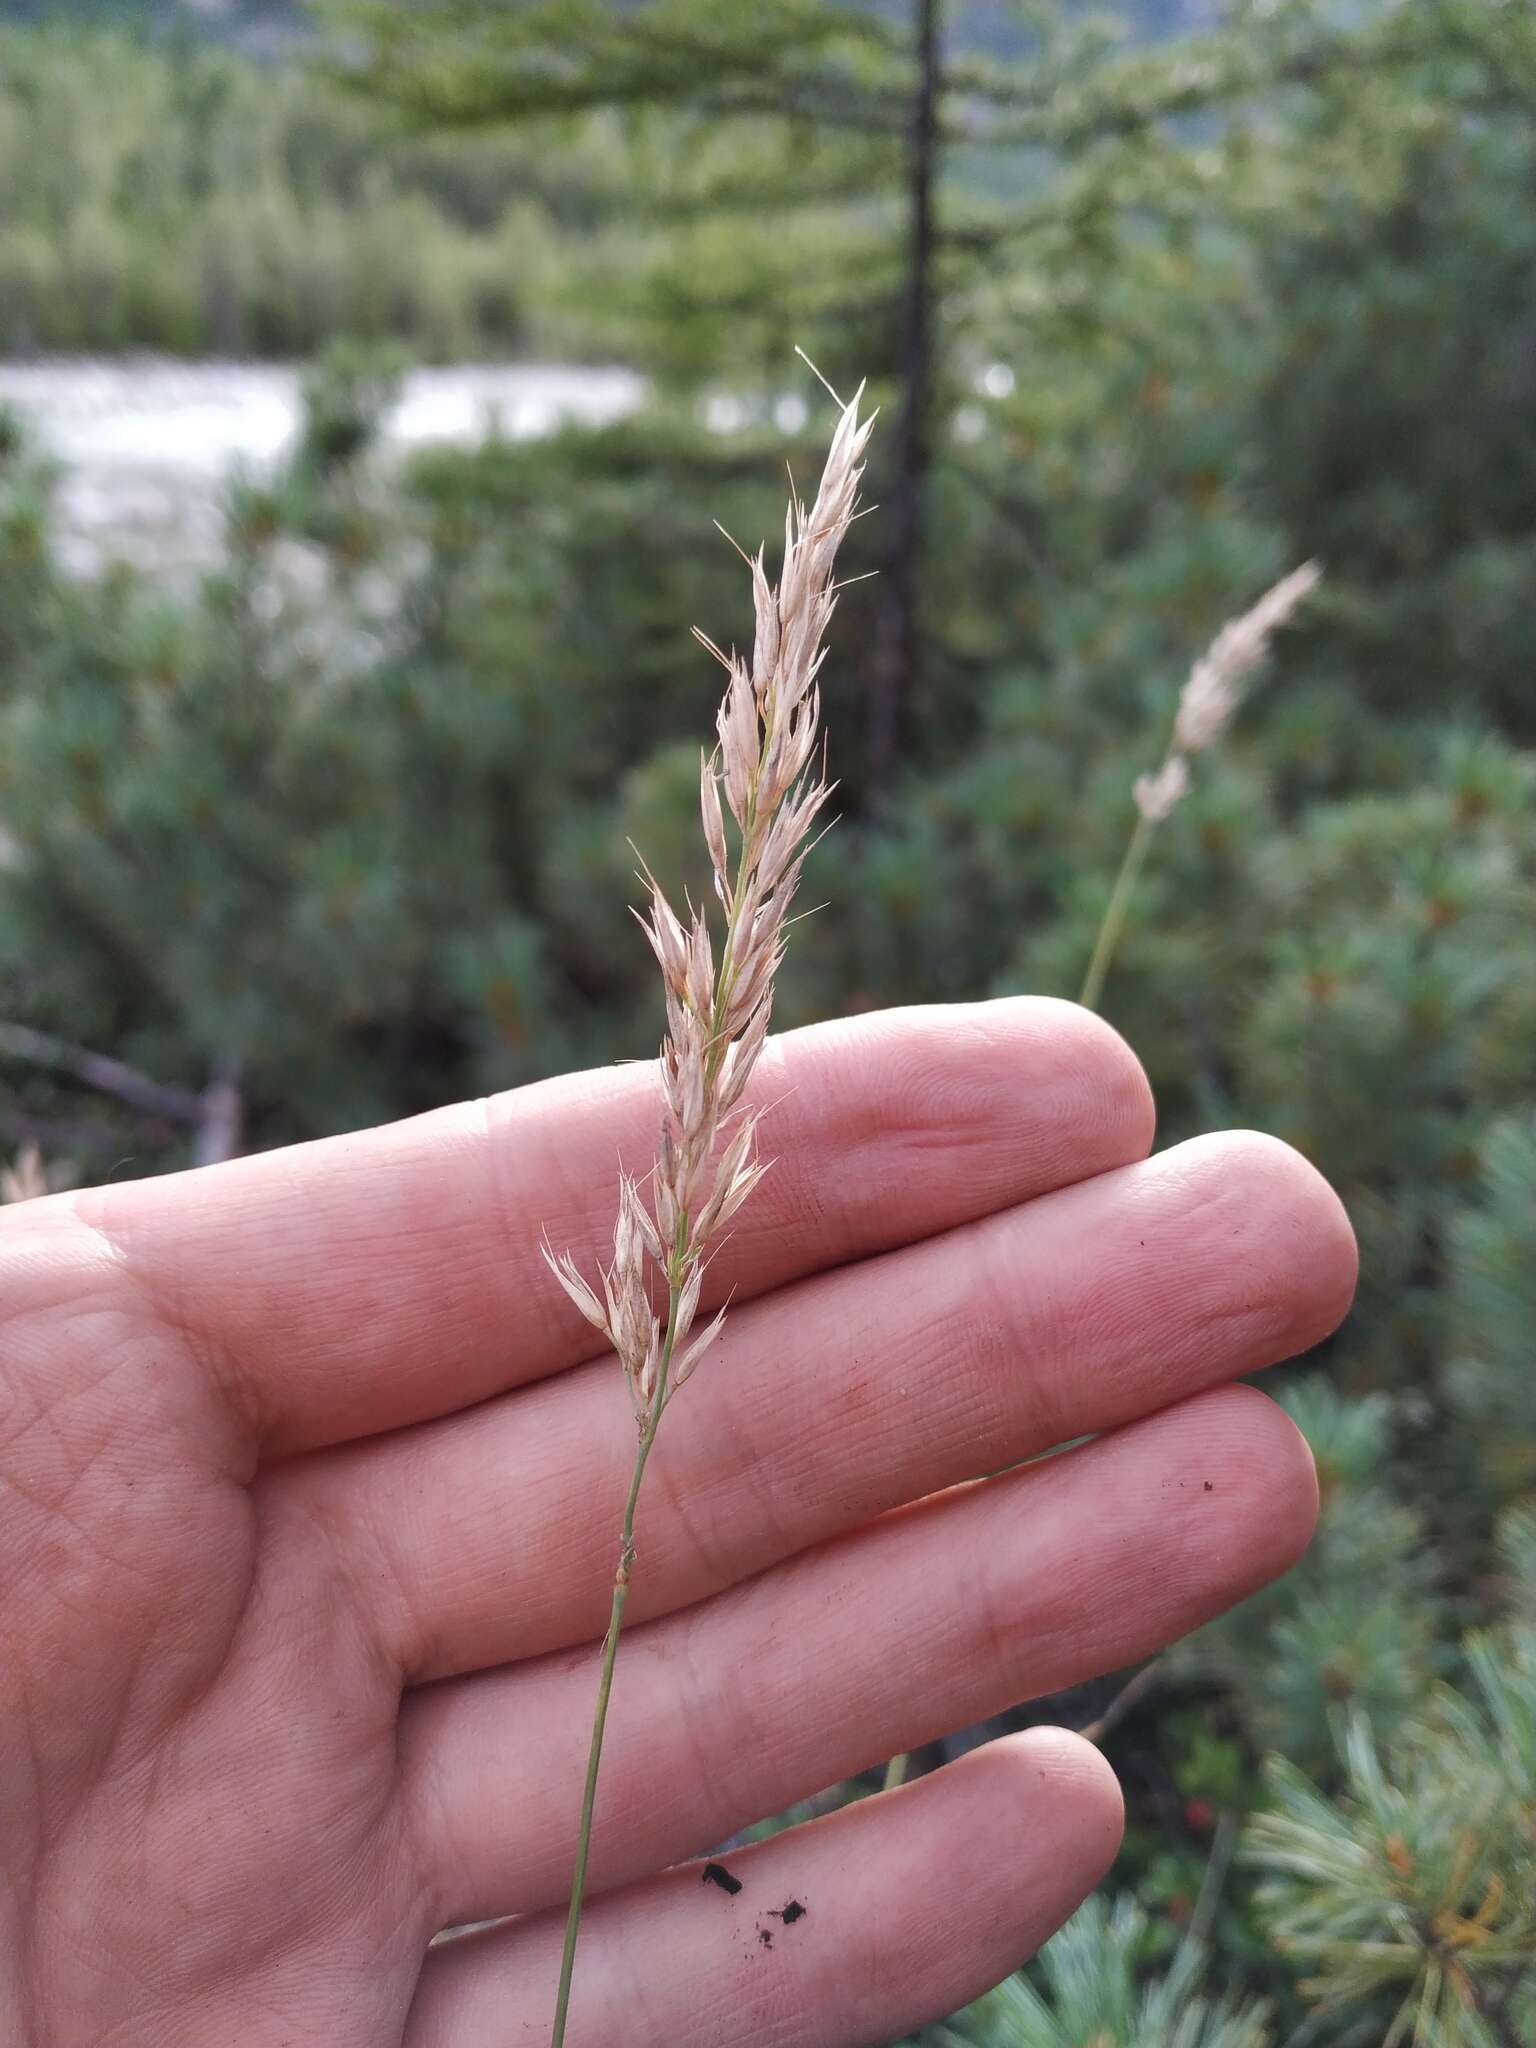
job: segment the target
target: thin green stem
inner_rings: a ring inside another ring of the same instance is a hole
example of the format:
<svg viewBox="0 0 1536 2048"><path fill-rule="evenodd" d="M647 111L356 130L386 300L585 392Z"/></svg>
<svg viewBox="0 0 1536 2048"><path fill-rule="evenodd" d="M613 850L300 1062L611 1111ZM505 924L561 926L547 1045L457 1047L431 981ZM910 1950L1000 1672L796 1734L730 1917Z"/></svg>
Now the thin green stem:
<svg viewBox="0 0 1536 2048"><path fill-rule="evenodd" d="M623 1517L619 1563L616 1569L610 1619L604 1641L601 1674L587 1765L551 2043L551 2048L564 2048L576 1946L583 1904L601 1756L623 1614L635 1558L634 1527L637 1503L646 1466L667 1399L669 1374L682 1284L674 1277L669 1288L668 1322L658 1366L656 1390L640 1436Z"/></svg>
<svg viewBox="0 0 1536 2048"><path fill-rule="evenodd" d="M1097 1010L1107 973L1124 925L1131 898L1156 826L1145 814L1139 814L1103 915L1078 1002L1090 1010Z"/></svg>
<svg viewBox="0 0 1536 2048"><path fill-rule="evenodd" d="M1096 1011L1107 973L1126 918L1129 904L1149 847L1155 824L1143 814L1139 814L1104 912L1078 1001L1085 1007ZM888 1760L882 1790L894 1790L906 1780L912 1764L911 1753L902 1753Z"/></svg>

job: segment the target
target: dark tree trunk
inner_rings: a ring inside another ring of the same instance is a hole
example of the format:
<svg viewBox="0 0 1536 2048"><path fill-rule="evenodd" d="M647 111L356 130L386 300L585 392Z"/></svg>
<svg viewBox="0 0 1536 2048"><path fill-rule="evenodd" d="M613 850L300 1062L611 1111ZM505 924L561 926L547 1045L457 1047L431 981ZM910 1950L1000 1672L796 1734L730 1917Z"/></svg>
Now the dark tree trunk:
<svg viewBox="0 0 1536 2048"><path fill-rule="evenodd" d="M920 680L922 652L922 587L925 489L929 465L933 370L934 184L940 80L939 26L942 0L916 0L916 81L909 128L907 263L898 363L903 393L893 466L884 502L890 537L882 571L869 696L867 791L870 810L878 812L888 795L899 761L910 702Z"/></svg>

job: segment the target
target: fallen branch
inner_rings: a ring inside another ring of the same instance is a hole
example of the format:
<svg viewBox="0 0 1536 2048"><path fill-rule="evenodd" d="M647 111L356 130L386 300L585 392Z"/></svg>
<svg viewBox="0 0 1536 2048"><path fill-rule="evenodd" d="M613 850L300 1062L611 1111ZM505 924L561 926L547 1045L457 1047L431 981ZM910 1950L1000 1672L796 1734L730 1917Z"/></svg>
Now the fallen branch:
<svg viewBox="0 0 1536 2048"><path fill-rule="evenodd" d="M199 1092L159 1082L114 1058L20 1024L0 1022L0 1054L63 1074L124 1103L141 1114L188 1128L194 1133L194 1160L197 1165L215 1164L235 1156L240 1149L244 1122L244 1102L239 1086L239 1060L222 1056L206 1089Z"/></svg>
<svg viewBox="0 0 1536 2048"><path fill-rule="evenodd" d="M205 1097L193 1091L163 1084L118 1060L29 1027L0 1022L0 1054L66 1074L145 1113L196 1128L203 1122Z"/></svg>

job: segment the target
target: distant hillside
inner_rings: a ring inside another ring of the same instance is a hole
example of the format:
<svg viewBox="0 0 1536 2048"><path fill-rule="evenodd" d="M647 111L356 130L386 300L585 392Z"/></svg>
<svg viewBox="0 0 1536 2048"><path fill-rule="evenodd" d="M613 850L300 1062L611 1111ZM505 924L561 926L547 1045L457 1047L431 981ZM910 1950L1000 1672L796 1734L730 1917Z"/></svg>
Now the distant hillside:
<svg viewBox="0 0 1536 2048"><path fill-rule="evenodd" d="M164 28L187 29L252 50L280 51L305 35L308 12L302 0L0 0L0 22L63 18L141 22ZM1000 0L952 0L950 30L959 46L1004 55L1018 55L1026 42L1017 7ZM1211 18L1211 0L1113 0L1108 9L1132 21L1144 35L1156 38L1198 26ZM910 0L869 0L873 11L899 19L910 11ZM1091 0L1066 0L1069 7L1086 9Z"/></svg>
<svg viewBox="0 0 1536 2048"><path fill-rule="evenodd" d="M66 19L104 23L141 24L163 30L187 30L254 51L281 51L305 32L306 11L299 0L0 0L0 24Z"/></svg>

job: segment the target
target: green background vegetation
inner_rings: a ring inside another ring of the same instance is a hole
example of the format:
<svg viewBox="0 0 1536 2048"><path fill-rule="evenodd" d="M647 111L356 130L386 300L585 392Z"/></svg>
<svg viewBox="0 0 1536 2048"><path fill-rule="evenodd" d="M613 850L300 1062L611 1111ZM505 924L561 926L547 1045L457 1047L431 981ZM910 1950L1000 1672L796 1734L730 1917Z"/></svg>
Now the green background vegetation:
<svg viewBox="0 0 1536 2048"><path fill-rule="evenodd" d="M695 763L717 682L686 629L742 630L742 578L712 520L748 543L778 527L783 455L809 476L822 425L784 426L800 339L837 383L872 374L892 422L854 553L829 672L828 719L843 816L806 883L823 908L789 955L782 1022L886 1003L1076 989L1131 820L1130 781L1156 761L1182 673L1217 625L1298 559L1321 558L1327 581L1158 842L1103 1002L1157 1085L1165 1138L1246 1122L1299 1145L1341 1189L1363 1244L1360 1304L1337 1339L1281 1383L1320 1460L1325 1514L1313 1555L1289 1580L1179 1649L1106 1742L1132 1804L1117 1902L1086 1910L1037 1968L923 2040L1006 2048L1290 2048L1388 2039L1487 2048L1536 2039L1536 931L1536 206L1536 34L1528 8L1489 0L1417 0L1345 14L1287 5L1151 46L1014 8L953 9L936 118L922 460L910 448L914 53L906 10L764 5L748 56L682 0L612 16L586 3L503 10L504 43L476 41L483 10L439 0L388 20L351 9L341 84L307 59L43 28L0 34L0 348L330 352L311 386L306 442L281 476L230 485L225 562L187 593L124 570L79 580L52 548L50 469L18 420L0 426L0 1014L192 1092L235 1078L251 1145L275 1144L649 1047L660 1030L654 978L628 920L632 837L669 885L698 884ZM601 350L653 373L653 401L621 425L386 464L374 436L391 384L381 341L436 355ZM13 1058L0 1132L88 1175L185 1164L185 1124ZM712 42L681 69L633 31L643 16ZM892 581L891 519L916 490L927 519ZM921 658L891 678L904 577ZM1110 1683L1023 1716L1088 1721ZM709 430L703 400L734 397L735 430ZM550 52L564 62L565 110L547 111Z"/></svg>

